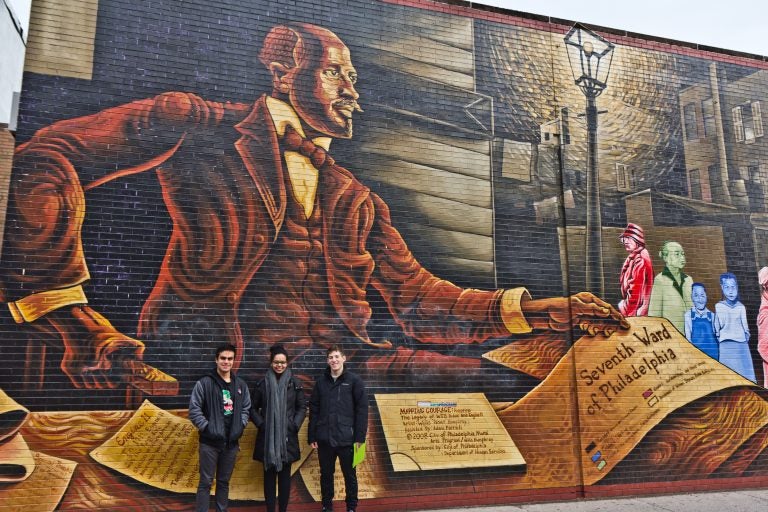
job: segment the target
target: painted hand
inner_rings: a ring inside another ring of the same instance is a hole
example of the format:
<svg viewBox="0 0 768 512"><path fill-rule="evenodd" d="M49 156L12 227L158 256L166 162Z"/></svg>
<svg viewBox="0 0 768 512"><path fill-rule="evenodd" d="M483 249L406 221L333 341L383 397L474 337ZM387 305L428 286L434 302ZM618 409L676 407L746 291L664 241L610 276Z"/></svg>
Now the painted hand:
<svg viewBox="0 0 768 512"><path fill-rule="evenodd" d="M609 336L619 329L628 329L629 325L623 315L612 306L589 292L583 292L567 297L557 297L541 299L524 299L521 303L521 308L526 319L533 329L548 329L556 331L565 331L572 327L577 327L591 336L602 334Z"/></svg>
<svg viewBox="0 0 768 512"><path fill-rule="evenodd" d="M65 351L61 364L61 369L69 378L74 386L80 388L114 388L121 382L125 368L131 360L141 360L144 348L143 343L119 332L104 316L87 306L76 306L66 311L59 310L47 316L61 336Z"/></svg>

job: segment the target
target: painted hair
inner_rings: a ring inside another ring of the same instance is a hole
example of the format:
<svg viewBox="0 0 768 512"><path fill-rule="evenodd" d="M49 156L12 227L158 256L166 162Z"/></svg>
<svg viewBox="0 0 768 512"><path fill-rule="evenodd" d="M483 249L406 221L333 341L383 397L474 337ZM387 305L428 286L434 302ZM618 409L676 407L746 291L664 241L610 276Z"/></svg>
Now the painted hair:
<svg viewBox="0 0 768 512"><path fill-rule="evenodd" d="M727 272L720 275L720 281L721 285L725 283L723 282L728 279L732 279L736 282L738 283L736 276L732 273L731 272Z"/></svg>

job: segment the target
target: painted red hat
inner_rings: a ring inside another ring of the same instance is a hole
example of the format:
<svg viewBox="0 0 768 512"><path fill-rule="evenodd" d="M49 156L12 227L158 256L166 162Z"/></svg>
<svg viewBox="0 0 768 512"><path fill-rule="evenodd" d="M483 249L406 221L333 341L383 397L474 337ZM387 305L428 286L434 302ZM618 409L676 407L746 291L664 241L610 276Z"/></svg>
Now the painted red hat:
<svg viewBox="0 0 768 512"><path fill-rule="evenodd" d="M627 226L619 238L622 239L626 237L632 238L638 243L645 246L645 242L643 229L639 225L632 223L628 223Z"/></svg>

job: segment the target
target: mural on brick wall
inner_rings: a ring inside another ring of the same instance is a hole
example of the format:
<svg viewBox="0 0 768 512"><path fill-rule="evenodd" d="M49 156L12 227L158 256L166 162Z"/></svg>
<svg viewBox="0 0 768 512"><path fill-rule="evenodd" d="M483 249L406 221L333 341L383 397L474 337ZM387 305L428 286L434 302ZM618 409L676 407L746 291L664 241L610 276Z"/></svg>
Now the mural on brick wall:
<svg viewBox="0 0 768 512"><path fill-rule="evenodd" d="M384 2L340 3L341 18L304 1L280 9L265 1L247 12L237 3L189 2L188 13L173 12L164 1L138 9L116 1L100 1L91 77L75 78L35 72L25 78L2 252L3 360L0 375L0 460L9 471L0 477L0 496L34 509L188 510L198 484L198 432L186 417L192 384L214 366L214 350L224 342L237 347L233 368L252 387L269 372L269 348L281 344L298 387L308 390L326 367L326 348L341 345L350 368L367 382L370 408L366 458L358 468L360 498L394 502L414 494L478 503L476 490L516 493L549 487L574 496L609 485L745 477L768 477L768 408L764 314L766 276L764 175L766 156L760 101L768 89L763 70L736 63L642 48L637 41L511 17L489 19L460 6L448 13ZM246 427L230 487L230 498L245 509L264 499L262 464L251 457L258 429ZM295 503L320 501L319 460L307 439L307 421L301 425L291 498ZM578 37L583 59L605 57L596 97L587 98L577 59L569 62L564 38ZM336 498L344 499L344 483L337 471Z"/></svg>

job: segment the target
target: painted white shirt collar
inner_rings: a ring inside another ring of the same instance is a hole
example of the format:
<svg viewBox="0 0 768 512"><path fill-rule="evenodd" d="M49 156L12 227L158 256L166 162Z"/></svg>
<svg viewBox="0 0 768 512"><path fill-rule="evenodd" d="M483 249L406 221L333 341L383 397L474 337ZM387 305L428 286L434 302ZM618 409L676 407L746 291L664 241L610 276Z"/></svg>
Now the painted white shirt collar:
<svg viewBox="0 0 768 512"><path fill-rule="evenodd" d="M285 151L284 156L294 197L303 209L307 219L311 216L314 206L319 177L319 170L312 165L310 159L297 152ZM279 99L266 97L266 105L275 125L277 136L282 138L287 126L291 126L300 136L307 138L297 114L291 105ZM328 151L332 137L315 137L312 142Z"/></svg>

